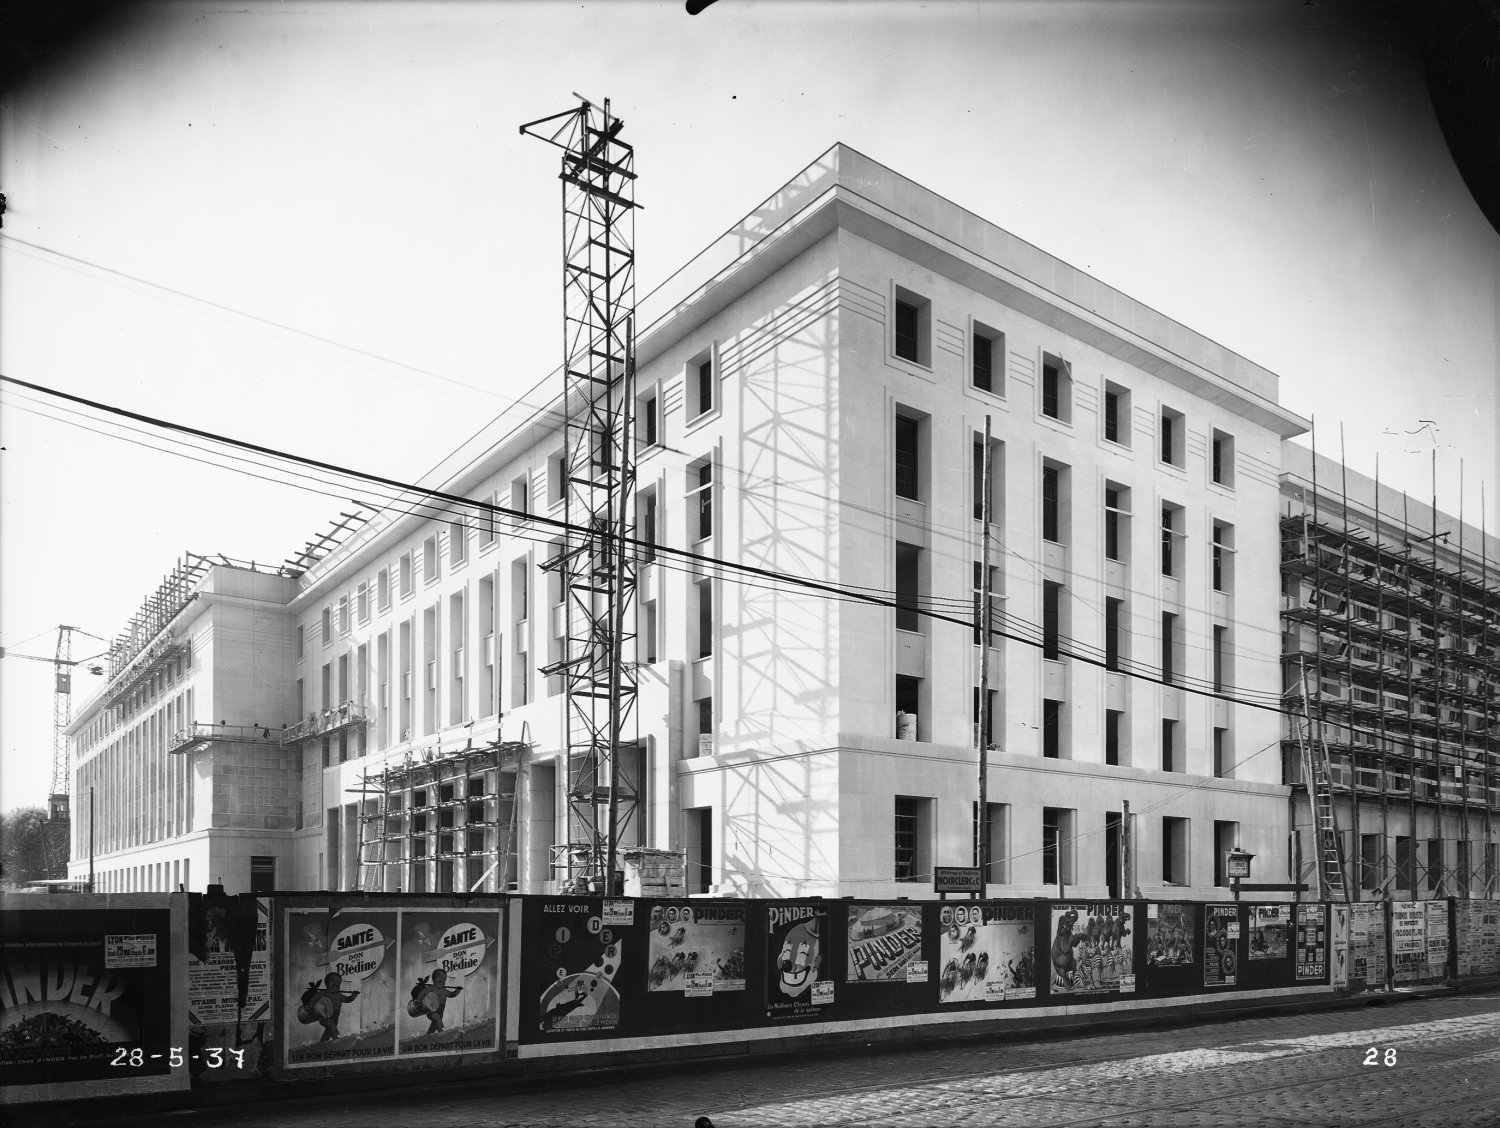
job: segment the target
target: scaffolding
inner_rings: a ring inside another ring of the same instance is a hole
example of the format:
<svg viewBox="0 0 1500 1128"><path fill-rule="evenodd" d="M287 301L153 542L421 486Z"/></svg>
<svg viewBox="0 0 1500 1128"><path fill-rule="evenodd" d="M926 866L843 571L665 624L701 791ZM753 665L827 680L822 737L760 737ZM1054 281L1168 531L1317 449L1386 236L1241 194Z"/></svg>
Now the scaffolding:
<svg viewBox="0 0 1500 1128"><path fill-rule="evenodd" d="M1283 659L1290 721L1283 747L1284 778L1306 799L1315 834L1322 830L1316 748L1322 747L1329 794L1338 798L1336 831L1340 854L1354 861L1353 896L1486 897L1500 892L1494 822L1500 803L1500 589L1492 575L1488 534L1480 529L1478 554L1466 548L1463 522L1440 521L1434 496L1426 529L1412 526L1409 501L1403 493L1399 512L1382 512L1378 475L1371 506L1351 502L1345 470L1336 491L1319 488L1315 455L1311 482L1288 479L1281 520Z"/></svg>
<svg viewBox="0 0 1500 1128"><path fill-rule="evenodd" d="M506 892L518 888L518 785L529 743L523 729L523 740L496 740L447 752L406 753L404 758L367 772L354 792L360 795L356 890L388 892Z"/></svg>
<svg viewBox="0 0 1500 1128"><path fill-rule="evenodd" d="M618 891L617 846L635 811L636 783L623 768L621 751L633 747L637 682L633 663L635 562L628 549L634 481L633 426L635 258L634 251L634 151L619 138L623 126L606 101L601 109L584 100L578 108L521 126L521 131L561 148L563 240L565 443L558 468L564 473L567 534L542 567L552 575L562 620L554 651L541 673L560 682L566 701L568 820L565 840L553 847L569 891Z"/></svg>

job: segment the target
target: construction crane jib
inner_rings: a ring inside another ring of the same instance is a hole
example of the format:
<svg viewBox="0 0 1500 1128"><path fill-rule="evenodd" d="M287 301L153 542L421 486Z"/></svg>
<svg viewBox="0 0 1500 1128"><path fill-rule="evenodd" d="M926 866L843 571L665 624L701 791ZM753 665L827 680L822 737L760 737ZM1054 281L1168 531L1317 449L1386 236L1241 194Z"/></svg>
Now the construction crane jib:
<svg viewBox="0 0 1500 1128"><path fill-rule="evenodd" d="M555 577L564 608L564 627L540 673L561 680L566 701L568 818L566 839L554 847L554 873L562 873L569 891L619 894L619 846L635 818L641 761L636 736L637 678L634 665L636 560L628 549L635 473L633 443L635 260L634 248L634 151L621 137L623 122L611 113L608 99L601 108L584 99L577 108L520 126L520 132L560 148L563 224L564 378L566 537L542 567Z"/></svg>

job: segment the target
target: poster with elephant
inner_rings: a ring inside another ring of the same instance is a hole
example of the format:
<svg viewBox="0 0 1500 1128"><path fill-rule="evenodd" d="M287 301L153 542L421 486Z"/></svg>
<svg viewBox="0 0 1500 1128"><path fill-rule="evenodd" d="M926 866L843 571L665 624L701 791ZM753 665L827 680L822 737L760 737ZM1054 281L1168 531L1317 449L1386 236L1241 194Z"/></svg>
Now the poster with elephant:
<svg viewBox="0 0 1500 1128"><path fill-rule="evenodd" d="M286 1067L293 1068L339 1063L370 1062L395 1055L397 912L346 907L306 910L289 908L286 914L286 998L281 1008Z"/></svg>
<svg viewBox="0 0 1500 1128"><path fill-rule="evenodd" d="M400 984L405 1000L397 1016L397 1049L400 1055L435 1054L493 1051L497 1048L500 974L499 915L496 911L440 910L409 910L401 913Z"/></svg>
<svg viewBox="0 0 1500 1128"><path fill-rule="evenodd" d="M767 1015L773 1019L815 1017L824 1013L833 1001L834 988L829 967L829 912L823 905L774 904L767 906L766 958Z"/></svg>
<svg viewBox="0 0 1500 1128"><path fill-rule="evenodd" d="M1031 904L998 903L944 904L938 913L941 927L940 951L939 1002L947 1004L1035 999L1034 908Z"/></svg>
<svg viewBox="0 0 1500 1128"><path fill-rule="evenodd" d="M1152 903L1147 905L1147 964L1152 967L1184 967L1193 963L1193 942L1196 926L1194 918L1195 906L1187 904L1162 904Z"/></svg>
<svg viewBox="0 0 1500 1128"><path fill-rule="evenodd" d="M1133 993L1136 987L1132 955L1133 918L1131 905L1119 902L1052 903L1050 908L1049 991L1052 996L1109 993Z"/></svg>

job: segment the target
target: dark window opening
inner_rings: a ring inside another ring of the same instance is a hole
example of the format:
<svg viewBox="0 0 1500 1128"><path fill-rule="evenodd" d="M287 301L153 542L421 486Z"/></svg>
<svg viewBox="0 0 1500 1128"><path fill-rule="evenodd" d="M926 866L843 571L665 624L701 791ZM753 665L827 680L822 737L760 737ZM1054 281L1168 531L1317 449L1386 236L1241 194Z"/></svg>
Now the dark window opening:
<svg viewBox="0 0 1500 1128"><path fill-rule="evenodd" d="M919 500L919 425L917 420L898 415L895 430L895 489L897 496L913 500Z"/></svg>
<svg viewBox="0 0 1500 1128"><path fill-rule="evenodd" d="M919 362L919 309L915 304L896 299L895 352L897 357L914 362Z"/></svg>

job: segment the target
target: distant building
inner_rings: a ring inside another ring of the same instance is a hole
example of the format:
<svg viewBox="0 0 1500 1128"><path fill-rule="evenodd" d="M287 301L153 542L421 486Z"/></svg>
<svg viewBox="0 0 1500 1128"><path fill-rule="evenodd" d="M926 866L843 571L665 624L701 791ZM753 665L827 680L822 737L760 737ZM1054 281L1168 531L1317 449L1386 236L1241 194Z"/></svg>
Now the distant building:
<svg viewBox="0 0 1500 1128"><path fill-rule="evenodd" d="M990 662L990 894L1228 895L1222 857L1235 846L1258 855L1256 880L1283 879L1291 827L1281 760L1278 516L1282 444L1307 424L1277 404L1276 376L842 145L832 148L640 303L636 400L638 587L629 622L640 688L633 729L623 737L622 844L682 856L690 892L887 897L930 894L934 866L972 864L977 798L979 661ZM593 784L569 779L561 679L562 596L555 570L565 495L562 421L557 402L509 411L456 451L422 485L478 503L454 504L412 490L294 577L215 567L192 582L202 596L138 639L97 702L77 721L76 824L90 786L102 779L99 863L116 887L250 886L272 857L280 888L558 891L577 843L568 796ZM980 467L986 419L991 423L991 573L981 577ZM984 583L997 598L989 646L979 646L974 605ZM1124 803L1130 803L1134 882L1121 883Z"/></svg>
<svg viewBox="0 0 1500 1128"><path fill-rule="evenodd" d="M295 577L284 571L188 554L153 594L110 650L104 688L80 710L67 730L72 750L72 849L68 877L86 880L92 863L96 891L201 890L219 882L234 892L286 884L276 865L287 866L299 820L298 759L280 743L281 726L289 717L292 625L285 606L298 589Z"/></svg>
<svg viewBox="0 0 1500 1128"><path fill-rule="evenodd" d="M1356 898L1494 897L1500 886L1500 624L1500 540L1338 464L1289 442L1284 453L1282 540L1284 663L1288 707L1305 715L1314 753L1327 756L1346 876ZM1314 887L1315 838L1303 767L1305 738L1289 720L1284 756L1304 863Z"/></svg>

